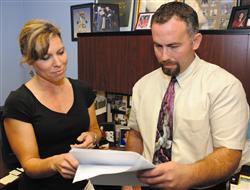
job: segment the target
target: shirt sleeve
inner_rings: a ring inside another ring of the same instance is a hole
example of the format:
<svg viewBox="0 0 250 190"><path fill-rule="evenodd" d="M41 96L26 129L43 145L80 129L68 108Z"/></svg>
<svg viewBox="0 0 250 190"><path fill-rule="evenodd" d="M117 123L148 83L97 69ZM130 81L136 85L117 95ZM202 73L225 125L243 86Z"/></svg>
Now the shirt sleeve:
<svg viewBox="0 0 250 190"><path fill-rule="evenodd" d="M216 96L213 97L213 102L211 106L211 120L210 120L212 128L211 128L213 136L213 142L215 147L225 146L230 148L237 149L243 149L246 137L247 123L249 116L249 108L247 102L245 93L243 87L239 81L235 81L233 84L225 86L221 91L216 93Z"/></svg>
<svg viewBox="0 0 250 190"><path fill-rule="evenodd" d="M139 131L139 127L137 121L136 114L136 110L137 94L134 86L133 91L132 100L132 104L131 108L128 122L128 126L129 128L134 130Z"/></svg>
<svg viewBox="0 0 250 190"><path fill-rule="evenodd" d="M30 101L30 98L23 90L19 89L18 91L14 91L10 93L5 102L3 112L3 118L11 118L26 122L31 123L32 117L32 109L33 111L32 101Z"/></svg>

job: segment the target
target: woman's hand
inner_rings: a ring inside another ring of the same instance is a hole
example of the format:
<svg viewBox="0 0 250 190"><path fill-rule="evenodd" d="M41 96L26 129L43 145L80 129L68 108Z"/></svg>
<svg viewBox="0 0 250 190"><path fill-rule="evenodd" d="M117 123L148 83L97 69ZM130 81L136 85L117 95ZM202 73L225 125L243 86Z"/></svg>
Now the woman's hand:
<svg viewBox="0 0 250 190"><path fill-rule="evenodd" d="M71 145L71 148L75 147L78 148L94 148L96 146L97 136L94 132L83 132L77 139L78 142L80 142L73 145Z"/></svg>
<svg viewBox="0 0 250 190"><path fill-rule="evenodd" d="M74 158L72 154L68 153L63 154L57 155L56 155L50 158L52 159L51 166L53 170L59 172L64 178L71 179L74 177L76 171L79 164L79 162Z"/></svg>

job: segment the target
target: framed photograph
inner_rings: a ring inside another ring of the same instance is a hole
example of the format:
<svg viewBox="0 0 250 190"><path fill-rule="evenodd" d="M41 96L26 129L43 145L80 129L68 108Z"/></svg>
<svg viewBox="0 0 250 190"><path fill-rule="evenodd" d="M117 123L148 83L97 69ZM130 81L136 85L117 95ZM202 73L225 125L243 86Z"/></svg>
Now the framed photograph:
<svg viewBox="0 0 250 190"><path fill-rule="evenodd" d="M135 10L139 0L98 0L95 2L100 3L117 4L119 7L119 15L120 27L120 31L131 31L133 28L133 20Z"/></svg>
<svg viewBox="0 0 250 190"><path fill-rule="evenodd" d="M95 32L105 32L116 31L120 31L119 16L119 5L115 4L105 4L97 3L99 4L94 4L93 9L93 14L92 31Z"/></svg>
<svg viewBox="0 0 250 190"><path fill-rule="evenodd" d="M117 142L116 141L116 131L115 124L112 122L104 122L99 124L101 132L102 132L102 138L100 142L100 145L107 144L112 147L113 146L115 146Z"/></svg>
<svg viewBox="0 0 250 190"><path fill-rule="evenodd" d="M128 133L130 129L127 127L122 127L121 129L120 127L120 131L119 135L120 133L119 138L119 146L122 147L126 147L127 141Z"/></svg>
<svg viewBox="0 0 250 190"><path fill-rule="evenodd" d="M106 96L104 91L98 91L96 92L95 107L95 111L97 116L103 114L107 112L107 101Z"/></svg>
<svg viewBox="0 0 250 190"><path fill-rule="evenodd" d="M250 5L250 0L238 0L240 1L239 5L241 6L245 6Z"/></svg>
<svg viewBox="0 0 250 190"><path fill-rule="evenodd" d="M139 30L148 30L152 27L150 27L151 23L151 20L154 13L150 13L147 12L143 13L139 13L139 15L137 21L136 28L134 29Z"/></svg>
<svg viewBox="0 0 250 190"><path fill-rule="evenodd" d="M77 39L77 33L87 33L92 31L91 27L92 13L92 5L94 4L82 4L80 5L74 5L70 7L71 13L71 27L72 41L76 41Z"/></svg>
<svg viewBox="0 0 250 190"><path fill-rule="evenodd" d="M184 0L184 2L194 8L198 15L200 28L202 30L220 30L227 29L228 24L229 22L230 16L232 9L232 7L237 6L238 3L237 0Z"/></svg>
<svg viewBox="0 0 250 190"><path fill-rule="evenodd" d="M228 26L228 29L245 29L250 27L249 14L250 6L240 6L236 7L233 7Z"/></svg>

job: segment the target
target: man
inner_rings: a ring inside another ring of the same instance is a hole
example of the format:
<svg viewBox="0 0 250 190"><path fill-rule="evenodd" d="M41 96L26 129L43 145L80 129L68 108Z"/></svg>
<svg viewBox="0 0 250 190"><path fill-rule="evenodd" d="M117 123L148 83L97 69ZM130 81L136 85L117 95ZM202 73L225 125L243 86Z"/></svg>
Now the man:
<svg viewBox="0 0 250 190"><path fill-rule="evenodd" d="M148 74L139 80L133 88L132 108L128 125L131 129L129 133L127 148L129 150L138 152L144 155L147 160L154 161L156 145L156 133L157 129L159 112L164 94L172 77L177 78L174 87L175 94L174 101L173 116L172 139L164 139L170 136L169 131L170 128L163 130L166 134L162 136L163 142L169 142L172 155L168 162L157 163L154 169L140 172L138 176L141 182L148 184L152 188L157 188L169 190L183 190L201 188L219 190L227 189L225 181L240 167L239 163L243 164L247 162L243 159L242 151L245 147L247 124L249 117L249 109L244 90L239 80L223 69L213 64L211 64L199 58L195 53L201 43L202 37L198 30L198 17L195 11L189 6L183 3L177 2L171 2L161 6L153 15L151 25L153 44L156 57L162 67Z"/></svg>

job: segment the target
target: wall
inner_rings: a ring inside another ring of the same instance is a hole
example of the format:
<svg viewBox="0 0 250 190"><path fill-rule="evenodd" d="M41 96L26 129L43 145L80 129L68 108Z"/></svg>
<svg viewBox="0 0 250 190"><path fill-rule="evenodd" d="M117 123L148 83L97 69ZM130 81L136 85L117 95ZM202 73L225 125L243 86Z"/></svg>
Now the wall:
<svg viewBox="0 0 250 190"><path fill-rule="evenodd" d="M88 0L42 0L0 0L0 106L4 104L4 102L10 91L16 89L22 84L29 79L29 68L26 66L21 66L19 63L21 56L19 51L18 42L18 35L21 28L27 21L29 19L36 18L40 18L50 20L61 28L63 40L68 54L68 65L67 76L74 78L78 78L77 63L77 42L71 42L71 37L70 7L72 5L87 3L90 1Z"/></svg>

